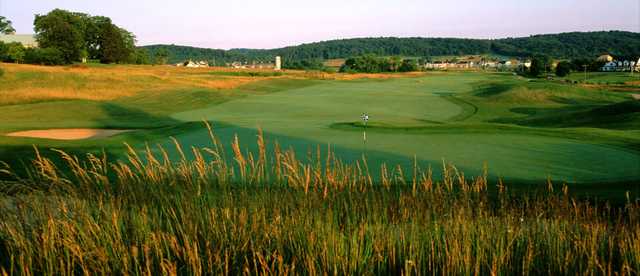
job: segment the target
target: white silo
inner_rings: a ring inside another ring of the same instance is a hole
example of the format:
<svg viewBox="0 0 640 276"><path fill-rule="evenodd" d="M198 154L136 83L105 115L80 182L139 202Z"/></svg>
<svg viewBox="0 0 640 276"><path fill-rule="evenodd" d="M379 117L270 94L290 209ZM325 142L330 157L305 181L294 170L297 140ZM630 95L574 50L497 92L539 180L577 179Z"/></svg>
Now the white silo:
<svg viewBox="0 0 640 276"><path fill-rule="evenodd" d="M280 56L276 56L275 61L275 65L274 69L277 70L281 70L281 58Z"/></svg>

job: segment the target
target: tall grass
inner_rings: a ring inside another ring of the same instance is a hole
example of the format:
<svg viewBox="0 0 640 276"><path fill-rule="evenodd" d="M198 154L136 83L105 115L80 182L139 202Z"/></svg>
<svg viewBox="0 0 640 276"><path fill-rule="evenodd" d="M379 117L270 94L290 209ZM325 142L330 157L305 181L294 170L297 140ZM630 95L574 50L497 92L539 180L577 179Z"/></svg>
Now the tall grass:
<svg viewBox="0 0 640 276"><path fill-rule="evenodd" d="M0 205L0 271L10 274L290 274L604 274L634 275L640 272L640 205L629 200L623 207L578 200L570 197L566 188L543 182L544 192L516 195L502 183L488 183L485 176L468 177L451 165L443 164L443 179L432 179L432 168L381 166L381 183L374 183L365 158L352 164L344 164L330 149L302 158L276 144L266 145L260 132L257 153L244 151L237 138L231 141L233 153L225 153L221 143L211 130L211 148L185 148L176 142L180 160L172 160L164 149L137 151L130 147L128 160L110 161L104 156L88 155L82 158L58 152L64 162L57 164L37 151L33 162L21 176L6 165L0 168L6 180L1 185L3 196ZM488 191L489 185L498 185L495 194Z"/></svg>
<svg viewBox="0 0 640 276"><path fill-rule="evenodd" d="M124 65L101 67L81 67L39 66L19 64L3 64L3 68L6 72L0 85L0 92L4 95L0 99L0 105L19 104L56 100L69 100L73 99L99 101L109 101L125 97L134 96L144 92L160 92L180 89L232 89L258 80L257 79L244 76L217 76L209 73L218 71L221 69L205 69L181 68L166 66L138 66Z"/></svg>

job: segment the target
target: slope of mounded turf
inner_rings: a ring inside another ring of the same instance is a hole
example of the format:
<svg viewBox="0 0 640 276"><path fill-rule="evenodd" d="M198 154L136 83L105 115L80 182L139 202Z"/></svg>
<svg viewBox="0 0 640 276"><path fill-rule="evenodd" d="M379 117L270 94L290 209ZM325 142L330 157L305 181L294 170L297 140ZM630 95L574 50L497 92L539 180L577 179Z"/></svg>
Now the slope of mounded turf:
<svg viewBox="0 0 640 276"><path fill-rule="evenodd" d="M593 107L583 107L576 110L569 108L561 108L533 111L533 115L524 119L508 121L502 121L530 126L549 127L589 127L611 129L631 129L635 130L640 129L640 101L631 100L623 102Z"/></svg>

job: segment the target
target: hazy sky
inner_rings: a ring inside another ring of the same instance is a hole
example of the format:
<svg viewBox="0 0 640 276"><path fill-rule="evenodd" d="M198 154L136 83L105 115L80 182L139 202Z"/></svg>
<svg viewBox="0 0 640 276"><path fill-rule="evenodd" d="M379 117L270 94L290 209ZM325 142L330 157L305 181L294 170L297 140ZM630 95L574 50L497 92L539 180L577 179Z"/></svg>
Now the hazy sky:
<svg viewBox="0 0 640 276"><path fill-rule="evenodd" d="M33 33L33 14L42 14L57 8L111 17L116 24L136 34L140 45L167 43L215 48L273 48L323 40L358 37L399 36L496 38L571 31L625 30L640 32L640 0L446 0L442 1L422 0L320 0L313 1L297 0L209 0L0 0L0 14L12 20L18 33Z"/></svg>

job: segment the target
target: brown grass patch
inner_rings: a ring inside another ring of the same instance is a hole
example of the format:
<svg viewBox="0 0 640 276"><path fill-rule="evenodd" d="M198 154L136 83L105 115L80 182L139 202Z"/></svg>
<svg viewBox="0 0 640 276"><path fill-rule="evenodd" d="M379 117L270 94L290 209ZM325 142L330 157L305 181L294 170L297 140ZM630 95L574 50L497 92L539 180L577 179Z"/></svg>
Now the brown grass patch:
<svg viewBox="0 0 640 276"><path fill-rule="evenodd" d="M640 92L640 82L636 83L637 82L628 82L624 84L626 85L616 85L594 84L581 84L580 86L585 88L594 89L602 89L617 92Z"/></svg>
<svg viewBox="0 0 640 276"><path fill-rule="evenodd" d="M67 99L76 99L100 101L105 100L110 100L133 95L141 91L196 88L221 89L231 89L263 78L256 78L240 76L219 76L209 73L213 71L222 71L226 69L218 68L183 68L167 66L135 66L131 65L98 67L76 66L58 67L10 64L1 64L6 73L0 85L0 105L13 104L46 100Z"/></svg>

